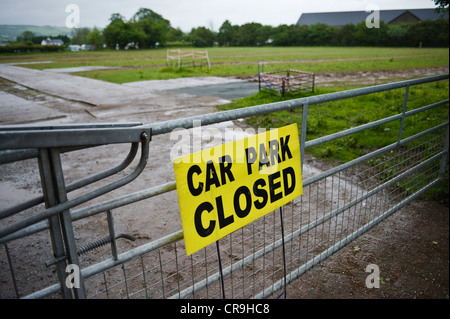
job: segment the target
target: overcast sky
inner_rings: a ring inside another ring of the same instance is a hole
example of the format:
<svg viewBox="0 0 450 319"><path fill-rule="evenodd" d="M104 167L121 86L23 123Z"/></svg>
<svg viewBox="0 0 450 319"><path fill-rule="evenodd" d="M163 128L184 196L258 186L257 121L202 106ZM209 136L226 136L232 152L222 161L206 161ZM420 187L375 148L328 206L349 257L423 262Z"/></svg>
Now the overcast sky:
<svg viewBox="0 0 450 319"><path fill-rule="evenodd" d="M217 31L227 18L232 24L240 25L250 22L256 22L266 25L295 24L302 13L311 12L344 11L364 11L370 3L376 5L381 9L398 9L435 8L434 0L342 0L338 1L324 0L0 0L0 24L16 24L65 26L66 18L71 14L66 12L66 7L71 4L77 5L80 10L80 27L94 27L103 28L108 25L112 13L119 13L129 20L140 7L151 9L170 21L173 27L180 27L183 31L188 32L194 27L204 26Z"/></svg>

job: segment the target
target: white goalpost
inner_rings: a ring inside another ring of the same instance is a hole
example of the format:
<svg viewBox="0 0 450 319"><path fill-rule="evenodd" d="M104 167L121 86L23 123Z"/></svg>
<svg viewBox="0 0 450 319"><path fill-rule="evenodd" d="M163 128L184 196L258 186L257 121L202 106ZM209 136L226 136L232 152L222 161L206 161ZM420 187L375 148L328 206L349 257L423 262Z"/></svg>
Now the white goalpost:
<svg viewBox="0 0 450 319"><path fill-rule="evenodd" d="M209 70L210 68L210 62L209 58L208 51L188 50L172 49L168 49L167 52L166 64L169 66L171 63L171 61L175 61L179 68L183 65L183 61L188 62L184 64L192 64L193 67L195 67L195 60L205 60ZM200 64L201 66L201 61Z"/></svg>

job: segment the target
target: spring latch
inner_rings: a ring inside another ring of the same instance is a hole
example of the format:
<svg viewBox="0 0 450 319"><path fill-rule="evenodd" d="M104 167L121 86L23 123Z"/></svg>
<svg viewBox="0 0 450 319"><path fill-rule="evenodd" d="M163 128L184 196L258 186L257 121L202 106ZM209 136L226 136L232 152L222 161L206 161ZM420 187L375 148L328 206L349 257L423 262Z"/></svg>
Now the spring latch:
<svg viewBox="0 0 450 319"><path fill-rule="evenodd" d="M79 257L81 255L92 250L94 250L108 244L112 242L111 236L107 236L103 238L102 238L91 243L85 245L76 250ZM135 239L133 236L126 234L120 234L115 237L115 239L123 238L127 239L131 241L135 241Z"/></svg>
<svg viewBox="0 0 450 319"><path fill-rule="evenodd" d="M85 245L77 249L77 255L79 256L93 250L97 249L110 243L113 243L112 247L113 249L113 255L114 259L117 259L117 255L115 247L115 241L111 239L113 238L109 235L105 237ZM53 265L67 258L67 255L64 255L45 262L45 265L48 267ZM124 238L131 241L135 241L135 238L133 236L123 233L119 234L114 239Z"/></svg>

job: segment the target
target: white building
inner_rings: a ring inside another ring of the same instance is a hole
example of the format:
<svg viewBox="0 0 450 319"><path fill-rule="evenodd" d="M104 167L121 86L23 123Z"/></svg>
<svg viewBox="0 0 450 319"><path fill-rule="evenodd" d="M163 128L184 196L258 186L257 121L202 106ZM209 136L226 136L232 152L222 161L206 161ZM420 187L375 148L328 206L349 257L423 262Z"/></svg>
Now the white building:
<svg viewBox="0 0 450 319"><path fill-rule="evenodd" d="M41 41L41 45L52 45L61 46L65 43L60 39L54 39L46 38L48 39L44 40Z"/></svg>

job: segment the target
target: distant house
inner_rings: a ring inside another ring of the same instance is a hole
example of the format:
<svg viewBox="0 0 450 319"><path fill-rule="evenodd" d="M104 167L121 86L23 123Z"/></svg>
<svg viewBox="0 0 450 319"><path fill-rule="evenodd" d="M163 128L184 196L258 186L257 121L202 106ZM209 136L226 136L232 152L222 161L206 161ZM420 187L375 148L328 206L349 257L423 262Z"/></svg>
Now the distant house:
<svg viewBox="0 0 450 319"><path fill-rule="evenodd" d="M50 45L61 46L65 43L60 39L53 39L47 38L46 40L42 40L41 43L41 45Z"/></svg>
<svg viewBox="0 0 450 319"><path fill-rule="evenodd" d="M80 45L69 45L69 50L74 52L83 51L93 51L95 50L95 46L93 45L87 44L84 44Z"/></svg>
<svg viewBox="0 0 450 319"><path fill-rule="evenodd" d="M93 51L95 50L95 46L90 44L82 44L81 47L81 51Z"/></svg>
<svg viewBox="0 0 450 319"><path fill-rule="evenodd" d="M81 50L81 46L79 45L69 45L69 50L72 51L76 52Z"/></svg>
<svg viewBox="0 0 450 319"><path fill-rule="evenodd" d="M300 17L297 23L299 25L312 25L318 23L325 24L331 26L343 26L350 23L355 25L365 20L371 12L361 11L348 11L346 12L331 12L309 13L303 13ZM380 10L380 20L384 21L387 24L391 24L409 22L418 22L426 20L436 20L443 16L441 13L437 13L434 9L405 9L401 10ZM446 12L444 17L448 19L450 13Z"/></svg>

